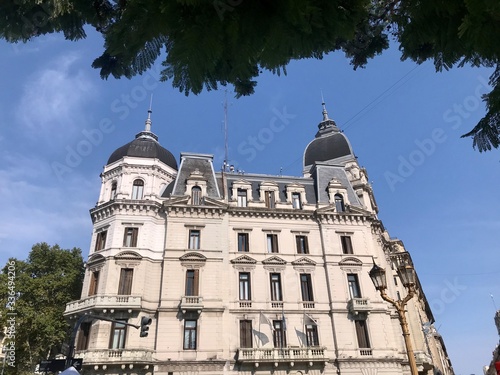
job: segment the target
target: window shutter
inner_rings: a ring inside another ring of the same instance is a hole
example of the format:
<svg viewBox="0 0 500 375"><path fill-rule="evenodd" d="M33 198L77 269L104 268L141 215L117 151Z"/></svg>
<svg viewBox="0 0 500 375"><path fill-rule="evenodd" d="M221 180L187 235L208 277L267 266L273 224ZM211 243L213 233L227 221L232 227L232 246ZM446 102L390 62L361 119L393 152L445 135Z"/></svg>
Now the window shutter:
<svg viewBox="0 0 500 375"><path fill-rule="evenodd" d="M193 294L194 296L198 296L199 294L199 270L197 269L195 270L194 271L193 289Z"/></svg>
<svg viewBox="0 0 500 375"><path fill-rule="evenodd" d="M118 295L130 295L131 293L132 285L133 273L133 269L121 269L119 287Z"/></svg>

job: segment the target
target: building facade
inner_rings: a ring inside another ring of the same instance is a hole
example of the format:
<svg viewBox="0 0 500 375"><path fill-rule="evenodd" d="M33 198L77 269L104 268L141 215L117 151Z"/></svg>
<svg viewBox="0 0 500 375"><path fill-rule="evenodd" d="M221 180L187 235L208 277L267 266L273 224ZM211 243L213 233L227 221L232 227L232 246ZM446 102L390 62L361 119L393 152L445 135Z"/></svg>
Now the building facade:
<svg viewBox="0 0 500 375"><path fill-rule="evenodd" d="M170 375L270 374L281 375L359 374L368 375L410 374L408 362L397 314L375 289L368 274L374 262L386 269L389 282L388 293L396 298L407 294L392 266L391 255L406 251L402 242L389 236L377 216L378 209L365 169L360 167L348 140L329 117L323 104L323 117L315 137L306 147L303 157L303 177L239 173L226 168L215 170L212 155L181 153L179 165L173 155L159 144L148 117L144 130L131 142L112 153L101 175L102 183L97 205L90 211L93 224L93 234L81 299L67 304L65 315L72 323L85 314L114 320L89 319L81 325L76 342L76 357L83 358L83 374L147 374ZM433 316L419 283L416 294L407 307L412 341L420 374L453 374L443 341L433 327ZM139 331L123 323L139 325L143 316L153 319L147 337L140 337Z"/></svg>

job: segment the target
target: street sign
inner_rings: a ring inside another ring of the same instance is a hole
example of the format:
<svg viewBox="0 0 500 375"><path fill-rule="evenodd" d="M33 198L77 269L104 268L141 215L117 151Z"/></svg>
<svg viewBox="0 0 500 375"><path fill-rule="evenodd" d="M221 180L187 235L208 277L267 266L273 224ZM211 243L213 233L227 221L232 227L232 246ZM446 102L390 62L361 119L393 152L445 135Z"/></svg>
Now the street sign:
<svg viewBox="0 0 500 375"><path fill-rule="evenodd" d="M48 373L50 372L54 373L58 373L65 370L66 359L54 359L50 360L40 361L38 372L44 373ZM83 358L73 358L71 361L71 366L73 366L76 370L81 371L83 363Z"/></svg>

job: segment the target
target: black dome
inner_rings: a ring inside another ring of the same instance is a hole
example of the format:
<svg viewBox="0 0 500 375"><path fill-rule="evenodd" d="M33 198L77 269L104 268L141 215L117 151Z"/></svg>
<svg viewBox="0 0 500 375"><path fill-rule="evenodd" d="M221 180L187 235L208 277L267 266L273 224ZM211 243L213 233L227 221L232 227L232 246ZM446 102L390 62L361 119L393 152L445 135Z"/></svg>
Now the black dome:
<svg viewBox="0 0 500 375"><path fill-rule="evenodd" d="M329 161L348 156L355 157L350 146L349 142L344 134L339 131L333 120L327 119L320 123L318 132L315 139L309 143L304 152L304 167L311 165L315 162Z"/></svg>
<svg viewBox="0 0 500 375"><path fill-rule="evenodd" d="M177 170L178 168L176 159L171 152L161 146L156 140L149 136L145 136L141 133L139 133L136 139L114 151L109 158L107 163L108 165L121 159L126 156L132 157L149 158L154 158L158 159L167 165Z"/></svg>

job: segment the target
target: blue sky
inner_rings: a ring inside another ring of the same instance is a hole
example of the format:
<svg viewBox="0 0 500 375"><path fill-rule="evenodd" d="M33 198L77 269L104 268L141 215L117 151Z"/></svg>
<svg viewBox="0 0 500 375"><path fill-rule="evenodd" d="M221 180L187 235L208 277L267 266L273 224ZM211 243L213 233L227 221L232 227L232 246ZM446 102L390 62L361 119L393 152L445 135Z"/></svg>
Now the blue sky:
<svg viewBox="0 0 500 375"><path fill-rule="evenodd" d="M367 168L380 211L379 216L392 237L399 237L411 253L423 286L457 374L481 374L483 365L488 364L498 339L493 320L495 299L500 306L500 278L495 256L500 238L499 168L500 155L497 150L482 154L472 149L471 139L460 139L460 135L470 130L485 113L479 96L488 91L487 82L491 70L466 68L436 74L432 64L417 65L401 61L396 48L369 62L367 68L354 72L342 54L333 54L323 59L294 62L287 68L288 75L279 77L263 72L254 96L237 99L228 94L229 160L239 169L249 172L300 175L304 148L315 135L321 116L321 91L324 96L329 114L349 138L361 165ZM182 151L214 153L216 166L220 166L224 155L223 110L224 90L188 97L158 80L159 65L143 76L132 79L102 81L90 63L101 54L102 39L91 33L86 40L74 43L63 40L60 36L48 36L24 45L0 44L4 57L0 62L0 114L2 121L0 133L0 263L4 264L10 256L25 259L33 244L44 241L67 248L79 247L87 257L92 229L89 211L97 201L100 185L99 175L111 152L131 140L144 127L150 94L153 94L153 130L159 137L159 142L177 157Z"/></svg>

